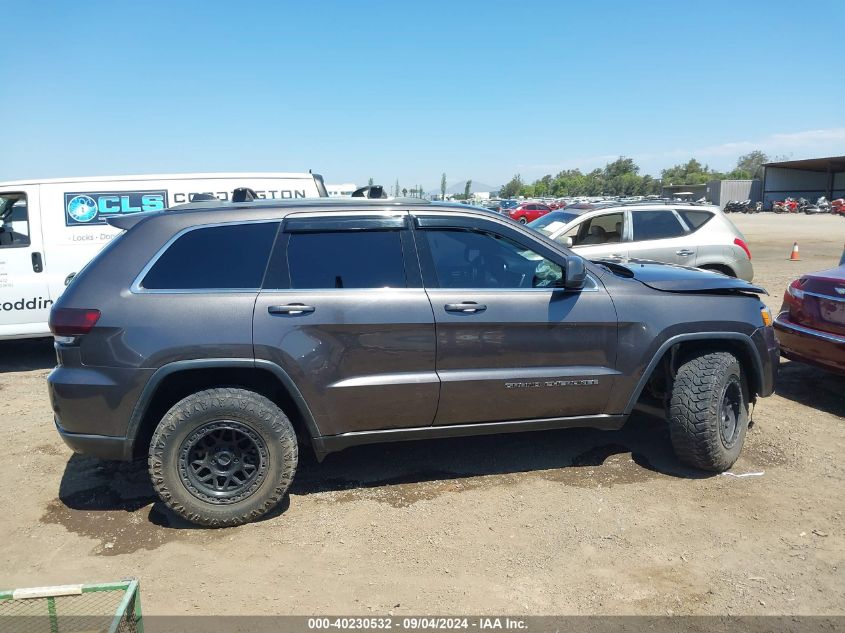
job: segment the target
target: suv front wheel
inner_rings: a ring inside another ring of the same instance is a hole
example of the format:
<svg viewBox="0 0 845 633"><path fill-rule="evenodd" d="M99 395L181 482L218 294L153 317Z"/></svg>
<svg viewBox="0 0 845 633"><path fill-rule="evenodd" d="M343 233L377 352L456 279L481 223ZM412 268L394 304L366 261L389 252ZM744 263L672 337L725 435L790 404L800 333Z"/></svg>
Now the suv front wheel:
<svg viewBox="0 0 845 633"><path fill-rule="evenodd" d="M192 394L175 404L162 419L155 431L150 445L148 465L154 488L166 505L188 521L210 527L235 526L255 520L277 505L289 488L297 465L298 447L294 430L287 416L271 401L259 394L239 388L216 388Z"/></svg>
<svg viewBox="0 0 845 633"><path fill-rule="evenodd" d="M729 352L713 352L699 355L689 359L678 369L672 391L669 413L670 436L676 454L682 462L704 470L719 472L729 469L739 457L748 427L748 391L739 361Z"/></svg>

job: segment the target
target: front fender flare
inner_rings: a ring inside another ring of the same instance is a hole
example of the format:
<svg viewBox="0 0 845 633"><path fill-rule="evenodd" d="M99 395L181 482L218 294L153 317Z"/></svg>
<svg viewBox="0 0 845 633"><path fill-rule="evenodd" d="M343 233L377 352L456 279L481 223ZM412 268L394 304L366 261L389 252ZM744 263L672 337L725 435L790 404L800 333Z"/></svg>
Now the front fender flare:
<svg viewBox="0 0 845 633"><path fill-rule="evenodd" d="M759 388L763 371L763 364L752 338L748 335L738 332L718 332L699 332L674 335L662 343L655 353L643 372L627 403L624 414L629 415L633 410L654 369L666 352L674 346L683 342L704 340L719 341L738 341L746 347L753 364L753 373L750 377L755 390Z"/></svg>

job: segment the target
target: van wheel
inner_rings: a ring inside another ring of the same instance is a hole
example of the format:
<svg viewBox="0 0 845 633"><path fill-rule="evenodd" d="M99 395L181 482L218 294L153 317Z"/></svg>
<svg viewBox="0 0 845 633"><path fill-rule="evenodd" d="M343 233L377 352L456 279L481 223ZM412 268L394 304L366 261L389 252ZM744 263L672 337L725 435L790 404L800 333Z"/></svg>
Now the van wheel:
<svg viewBox="0 0 845 633"><path fill-rule="evenodd" d="M298 447L294 430L287 416L270 400L254 392L235 388L218 388L191 394L172 407L158 425L151 440L148 463L153 486L160 497L169 508L190 522L209 527L228 527L250 522L262 516L278 504L291 484L298 460Z"/></svg>
<svg viewBox="0 0 845 633"><path fill-rule="evenodd" d="M669 423L671 439L677 457L686 464L705 470L719 472L729 469L739 457L748 427L748 392L739 362L733 355L727 352L714 352L700 355L687 360L678 370L672 391L669 413Z"/></svg>

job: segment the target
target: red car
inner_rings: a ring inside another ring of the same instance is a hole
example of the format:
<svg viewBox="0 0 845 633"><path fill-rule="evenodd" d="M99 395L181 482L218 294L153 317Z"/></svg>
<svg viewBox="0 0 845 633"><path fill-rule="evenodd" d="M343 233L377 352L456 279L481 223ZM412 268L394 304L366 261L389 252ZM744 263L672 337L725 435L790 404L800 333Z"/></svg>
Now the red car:
<svg viewBox="0 0 845 633"><path fill-rule="evenodd" d="M837 198L831 202L831 213L838 214L845 216L845 199L841 198Z"/></svg>
<svg viewBox="0 0 845 633"><path fill-rule="evenodd" d="M783 357L814 365L839 374L845 374L845 263L836 268L808 274L792 282L785 291L783 307L774 324Z"/></svg>
<svg viewBox="0 0 845 633"><path fill-rule="evenodd" d="M507 211L510 218L524 224L535 220L551 211L550 207L542 203L524 202L514 208Z"/></svg>

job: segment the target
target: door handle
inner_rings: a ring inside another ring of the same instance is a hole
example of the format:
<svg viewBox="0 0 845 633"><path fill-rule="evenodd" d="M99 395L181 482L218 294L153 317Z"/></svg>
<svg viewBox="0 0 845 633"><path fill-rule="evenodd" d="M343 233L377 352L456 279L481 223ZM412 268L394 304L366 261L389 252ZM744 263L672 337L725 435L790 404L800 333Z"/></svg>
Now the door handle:
<svg viewBox="0 0 845 633"><path fill-rule="evenodd" d="M291 315L299 315L308 313L312 313L315 311L315 307L299 303L271 306L268 307L268 313L272 315L284 314Z"/></svg>
<svg viewBox="0 0 845 633"><path fill-rule="evenodd" d="M619 253L612 253L610 256L610 257L615 258L624 259L625 256L623 254Z"/></svg>
<svg viewBox="0 0 845 633"><path fill-rule="evenodd" d="M683 257L694 255L694 252L686 249L684 249L676 251L676 254L680 256L685 256Z"/></svg>
<svg viewBox="0 0 845 633"><path fill-rule="evenodd" d="M32 266L34 273L41 273L43 270L43 263L41 255L39 252L33 252L31 256Z"/></svg>
<svg viewBox="0 0 845 633"><path fill-rule="evenodd" d="M454 312L468 314L472 314L486 310L488 306L469 301L465 301L460 303L451 303L444 306L445 310L449 312Z"/></svg>

